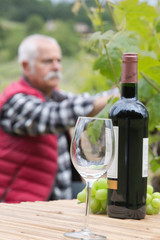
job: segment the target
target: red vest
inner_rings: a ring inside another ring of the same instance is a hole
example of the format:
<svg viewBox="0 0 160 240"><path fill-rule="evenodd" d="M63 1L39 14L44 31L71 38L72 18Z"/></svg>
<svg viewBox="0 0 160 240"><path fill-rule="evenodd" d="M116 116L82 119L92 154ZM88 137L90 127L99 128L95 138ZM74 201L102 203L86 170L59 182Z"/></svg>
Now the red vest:
<svg viewBox="0 0 160 240"><path fill-rule="evenodd" d="M29 136L18 136L9 134L3 131L0 126L0 200L9 203L16 203L24 201L42 201L47 200L51 191L54 181L57 169L57 137L53 134L48 134L36 136L35 137ZM18 93L23 93L36 96L38 98L40 98L44 103L45 99L42 93L31 86L23 79L19 79L21 80L12 84L4 91L0 97L0 111L7 100L8 100L14 95Z"/></svg>

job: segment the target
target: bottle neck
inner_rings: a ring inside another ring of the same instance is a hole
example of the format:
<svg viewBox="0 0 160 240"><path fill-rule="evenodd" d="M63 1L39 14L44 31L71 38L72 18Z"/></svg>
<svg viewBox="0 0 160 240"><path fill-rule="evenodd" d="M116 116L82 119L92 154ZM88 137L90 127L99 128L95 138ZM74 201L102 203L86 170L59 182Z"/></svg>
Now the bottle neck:
<svg viewBox="0 0 160 240"><path fill-rule="evenodd" d="M121 86L121 97L124 98L133 98L137 99L137 78L138 80L137 73L137 61L138 63L137 55L135 54L125 54L123 55L122 64L122 69Z"/></svg>
<svg viewBox="0 0 160 240"><path fill-rule="evenodd" d="M137 90L138 86L137 83L122 83L121 86L121 98L132 98L137 99Z"/></svg>

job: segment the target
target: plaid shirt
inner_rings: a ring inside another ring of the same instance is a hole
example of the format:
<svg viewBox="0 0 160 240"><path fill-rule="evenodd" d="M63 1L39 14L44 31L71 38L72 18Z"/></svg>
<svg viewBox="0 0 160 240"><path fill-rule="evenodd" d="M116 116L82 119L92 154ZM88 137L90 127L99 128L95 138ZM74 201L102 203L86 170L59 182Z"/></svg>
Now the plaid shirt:
<svg viewBox="0 0 160 240"><path fill-rule="evenodd" d="M74 126L78 116L86 116L92 111L93 107L93 100L100 95L106 95L110 94L110 91L99 94L92 96L87 93L80 95L75 95L70 93L66 93L62 91L53 91L53 95L49 98L45 97L47 102L42 102L41 99L35 97L31 95L26 95L22 93L19 93L15 95L3 106L0 118L0 123L3 130L10 134L23 135L31 135L29 136L39 135L47 133L53 133L58 135L58 170L50 199L68 199L72 198L71 181L72 178L71 173L71 168L70 155L68 150L69 148L66 132L69 128Z"/></svg>

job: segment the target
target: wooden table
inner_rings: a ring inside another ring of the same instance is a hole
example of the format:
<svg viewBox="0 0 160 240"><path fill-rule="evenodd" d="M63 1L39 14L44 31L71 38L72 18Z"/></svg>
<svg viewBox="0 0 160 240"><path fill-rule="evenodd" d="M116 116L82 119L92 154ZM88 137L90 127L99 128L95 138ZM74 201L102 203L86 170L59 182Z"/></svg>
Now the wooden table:
<svg viewBox="0 0 160 240"><path fill-rule="evenodd" d="M63 234L68 231L79 230L82 228L84 219L84 204L77 204L77 200L58 200L60 201L40 202L34 202L36 203L29 202L18 204L10 204L0 203L0 240L56 240L61 239L66 240L69 238L65 238ZM101 234L106 235L108 240L160 240L160 215L155 215L149 216L147 215L145 219L141 220L124 220L109 218L105 215L96 215L90 214L90 229L97 233Z"/></svg>

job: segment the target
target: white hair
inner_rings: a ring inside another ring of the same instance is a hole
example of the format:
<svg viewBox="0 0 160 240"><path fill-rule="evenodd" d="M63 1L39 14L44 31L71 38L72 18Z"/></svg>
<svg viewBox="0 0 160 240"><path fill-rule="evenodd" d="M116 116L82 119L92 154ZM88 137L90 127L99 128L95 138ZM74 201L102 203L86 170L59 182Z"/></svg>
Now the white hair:
<svg viewBox="0 0 160 240"><path fill-rule="evenodd" d="M22 67L22 62L25 61L27 61L33 69L33 64L35 60L38 56L39 55L37 43L40 40L46 40L54 44L57 44L59 47L57 40L51 37L39 34L34 34L27 37L23 40L19 46L18 51L18 61Z"/></svg>

